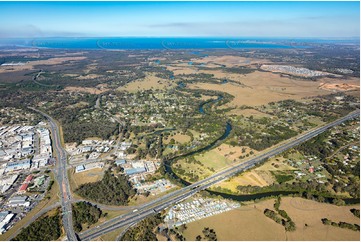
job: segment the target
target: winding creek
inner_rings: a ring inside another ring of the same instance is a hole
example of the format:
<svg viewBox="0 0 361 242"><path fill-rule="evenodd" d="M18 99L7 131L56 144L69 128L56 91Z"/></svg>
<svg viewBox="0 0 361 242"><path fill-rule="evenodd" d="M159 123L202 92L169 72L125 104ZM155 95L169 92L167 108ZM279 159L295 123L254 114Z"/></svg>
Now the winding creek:
<svg viewBox="0 0 361 242"><path fill-rule="evenodd" d="M210 150L216 147L224 140L229 136L232 130L232 125L228 121L226 124L224 133L217 139L211 143L204 147L197 150L192 151L188 153L179 155L172 158L166 161L165 162L165 169L166 173L176 180L182 184L186 186L190 185L191 183L185 180L180 177L174 172L172 168L172 164L174 161L206 151ZM288 195L298 194L298 192L292 191L276 191L253 194L237 195L218 192L207 189L205 190L212 195L219 196L223 198L230 199L242 202L247 201L258 199L261 199L274 196L283 195L287 196ZM198 109L201 114L206 114L204 109L206 105L210 104L215 103L222 100L223 96L219 95L217 99L211 99L204 102L200 104ZM356 204L360 203L360 199L351 198L347 199L343 199L346 204ZM331 197L325 197L325 200L330 203L332 202L333 198Z"/></svg>

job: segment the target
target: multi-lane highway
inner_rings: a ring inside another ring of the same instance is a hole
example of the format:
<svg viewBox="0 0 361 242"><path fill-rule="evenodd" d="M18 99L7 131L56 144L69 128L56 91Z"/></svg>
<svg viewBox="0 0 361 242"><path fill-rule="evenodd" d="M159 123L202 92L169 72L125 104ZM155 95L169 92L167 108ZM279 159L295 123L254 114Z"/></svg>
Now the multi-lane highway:
<svg viewBox="0 0 361 242"><path fill-rule="evenodd" d="M63 227L66 232L67 240L74 241L78 240L73 228L72 213L72 207L71 203L72 199L71 193L66 166L67 166L67 155L61 144L60 133L59 128L55 121L50 116L45 113L34 108L30 108L35 111L36 111L44 116L48 119L53 142L54 152L56 154L57 162L55 172L55 177L57 180L60 187L62 214Z"/></svg>
<svg viewBox="0 0 361 242"><path fill-rule="evenodd" d="M171 193L153 201L143 205L135 211L120 216L110 220L96 227L79 234L79 238L82 240L92 240L113 230L138 222L148 216L164 209L191 196L200 191L205 189L238 173L244 171L253 167L259 163L269 158L281 153L302 143L333 127L353 118L359 117L361 111L357 110L342 118L328 124L307 132L289 140L259 155L253 157L240 164L237 165L219 172L205 179Z"/></svg>

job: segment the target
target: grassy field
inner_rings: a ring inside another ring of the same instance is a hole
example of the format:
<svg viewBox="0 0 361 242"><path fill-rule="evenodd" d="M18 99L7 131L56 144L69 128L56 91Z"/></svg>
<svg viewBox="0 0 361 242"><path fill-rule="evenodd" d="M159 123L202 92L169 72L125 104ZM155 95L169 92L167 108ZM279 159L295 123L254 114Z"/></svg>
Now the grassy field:
<svg viewBox="0 0 361 242"><path fill-rule="evenodd" d="M295 170L295 168L288 165L282 162L283 158L272 158L259 167L256 168L249 171L244 172L237 176L232 177L232 178L215 185L215 186L228 189L236 193L238 185L245 186L249 185L254 186L261 186L259 187L267 186L273 184L276 180L272 172L275 171L288 171Z"/></svg>
<svg viewBox="0 0 361 242"><path fill-rule="evenodd" d="M168 80L157 77L153 74L147 73L147 75L144 79L131 82L126 85L119 88L117 90L121 91L136 92L141 90L145 90L154 89L154 90L159 89L163 90L173 86L176 85Z"/></svg>
<svg viewBox="0 0 361 242"><path fill-rule="evenodd" d="M8 240L9 236L25 226L38 212L54 204L59 201L59 186L58 184L55 180L52 186L51 190L49 191L47 195L50 199L45 198L21 220L16 223L13 227L4 234L0 234L0 239L1 241ZM54 177L52 173L50 173L50 174L51 179L55 178Z"/></svg>
<svg viewBox="0 0 361 242"><path fill-rule="evenodd" d="M174 163L174 166L180 165L183 170L192 172L193 174L197 175L201 178L207 177L218 171L230 166L241 161L239 158L239 156L249 153L251 149L247 147L232 146L227 144L221 144L220 146L213 149L202 154L194 156L196 157L194 158L202 164L196 163L187 163L184 159L178 161ZM245 153L242 153L242 148L245 148ZM187 180L187 177L183 176L181 177ZM258 153L254 150L253 151L254 153Z"/></svg>
<svg viewBox="0 0 361 242"><path fill-rule="evenodd" d="M254 204L243 206L238 209L200 220L187 224L188 227L184 233L187 240L195 240L197 235L202 235L202 230L205 226L214 229L216 232L218 240L250 240L343 240L359 240L360 233L355 231L322 225L321 219L325 217L335 221L341 221L360 224L358 219L349 211L352 208L359 208L359 205L347 206L338 207L334 205L317 202L300 198L290 198L282 198L280 209L284 209L295 223L297 229L293 232L285 232L283 226L266 217L263 213L264 209L273 209L274 199L264 201Z"/></svg>
<svg viewBox="0 0 361 242"><path fill-rule="evenodd" d="M163 141L166 145L167 144L169 143L171 139L173 139L177 142L181 143L182 144L190 141L191 139L192 138L187 135L179 134L175 134L173 135L168 137L168 138L166 141L163 137Z"/></svg>
<svg viewBox="0 0 361 242"><path fill-rule="evenodd" d="M102 179L104 173L104 169L100 168L94 168L96 169L91 169L91 170L78 173L73 172L70 179L72 179L74 184L74 189L78 188L81 185L86 183L90 183L98 181Z"/></svg>
<svg viewBox="0 0 361 242"><path fill-rule="evenodd" d="M196 89L202 89L218 91L229 93L235 97L229 104L226 104L227 107L234 107L244 105L254 106L257 105L264 105L272 102L289 99L294 99L298 100L305 97L329 94L330 91L319 89L320 81L315 82L296 80L286 77L282 77L278 74L256 71L247 75L230 73L225 73L220 70L208 70L201 73L213 74L217 78L223 79L225 78L233 80L243 85L237 85L232 83L228 83L220 85L219 84L203 83L189 84L187 88Z"/></svg>
<svg viewBox="0 0 361 242"><path fill-rule="evenodd" d="M160 193L156 195L150 195L147 197L146 197L142 195L138 195L132 198L129 203L128 205L131 206L136 206L149 202L165 195L178 189L179 189L179 187L175 187L175 188L170 189L162 193Z"/></svg>
<svg viewBox="0 0 361 242"><path fill-rule="evenodd" d="M115 241L120 234L124 229L125 228L121 228L117 229L99 237L100 238L95 239L95 241Z"/></svg>

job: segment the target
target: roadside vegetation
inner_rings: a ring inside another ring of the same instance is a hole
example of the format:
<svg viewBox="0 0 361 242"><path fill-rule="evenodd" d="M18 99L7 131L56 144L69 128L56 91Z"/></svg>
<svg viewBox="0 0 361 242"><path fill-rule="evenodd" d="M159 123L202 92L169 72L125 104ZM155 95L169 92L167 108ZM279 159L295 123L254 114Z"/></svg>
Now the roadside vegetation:
<svg viewBox="0 0 361 242"><path fill-rule="evenodd" d="M46 215L38 219L22 230L12 241L52 241L57 240L61 235L61 217L60 210L57 210L54 215Z"/></svg>
<svg viewBox="0 0 361 242"><path fill-rule="evenodd" d="M98 207L94 206L89 203L85 202L79 202L77 203L72 205L73 224L75 232L79 232L83 230L86 226L87 229L91 225L97 223L102 214L102 212Z"/></svg>
<svg viewBox="0 0 361 242"><path fill-rule="evenodd" d="M158 215L153 215L141 221L136 225L133 227L129 228L127 232L125 233L121 239L121 241L155 241L157 240L156 233L157 227L162 221L160 214L156 214Z"/></svg>

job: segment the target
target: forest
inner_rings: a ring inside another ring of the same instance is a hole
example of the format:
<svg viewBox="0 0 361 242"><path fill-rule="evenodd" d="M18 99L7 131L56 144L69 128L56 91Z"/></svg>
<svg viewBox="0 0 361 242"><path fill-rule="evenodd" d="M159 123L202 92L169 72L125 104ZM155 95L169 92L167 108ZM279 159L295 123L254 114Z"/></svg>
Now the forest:
<svg viewBox="0 0 361 242"><path fill-rule="evenodd" d="M46 216L38 219L25 228L23 228L19 234L13 239L11 240L16 241L54 241L58 239L61 235L61 218L60 211L56 211L58 212L54 215L50 216Z"/></svg>
<svg viewBox="0 0 361 242"><path fill-rule="evenodd" d="M113 205L122 206L127 205L128 199L135 195L136 193L131 184L128 180L126 176L122 174L116 175L112 174L109 168L104 174L102 180L92 183L87 183L80 186L75 192L82 197L96 202L109 205Z"/></svg>

